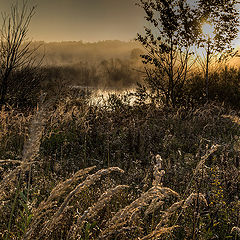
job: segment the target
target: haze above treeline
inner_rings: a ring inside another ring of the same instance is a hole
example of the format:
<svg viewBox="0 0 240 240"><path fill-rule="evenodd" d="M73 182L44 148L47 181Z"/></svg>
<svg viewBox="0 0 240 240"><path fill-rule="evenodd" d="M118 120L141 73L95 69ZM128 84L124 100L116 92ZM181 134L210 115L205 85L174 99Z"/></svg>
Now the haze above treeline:
<svg viewBox="0 0 240 240"><path fill-rule="evenodd" d="M44 42L32 42L31 46L37 48L37 56L42 60L41 64L44 74L48 76L44 82L43 85L60 86L70 85L73 86L84 86L102 88L112 88L116 89L129 88L136 86L136 83L141 81L142 77L141 70L143 66L140 55L144 53L143 47L136 41L131 41L127 42L116 40L108 40L91 43L85 43L82 41L52 42L48 43Z"/></svg>
<svg viewBox="0 0 240 240"><path fill-rule="evenodd" d="M58 66L69 65L73 65L81 63L96 64L104 60L115 59L125 60L129 59L136 60L139 62L141 61L140 55L144 53L144 49L140 43L136 41L107 40L95 42L87 42L81 41L64 41L54 42L34 41L31 46L39 49L37 51L39 58L43 58L42 65ZM229 65L238 67L240 64L240 57L235 57L229 60Z"/></svg>
<svg viewBox="0 0 240 240"><path fill-rule="evenodd" d="M43 58L43 64L50 65L69 65L76 64L82 62L87 62L90 64L98 63L104 60L115 59L121 59L121 60L133 58L140 58L140 55L143 51L143 49L139 42L134 41L130 41L126 42L117 40L108 40L90 43L89 42L77 41L48 42L50 43L41 41L41 42L36 41L31 44L35 47L39 47L38 52L38 56Z"/></svg>

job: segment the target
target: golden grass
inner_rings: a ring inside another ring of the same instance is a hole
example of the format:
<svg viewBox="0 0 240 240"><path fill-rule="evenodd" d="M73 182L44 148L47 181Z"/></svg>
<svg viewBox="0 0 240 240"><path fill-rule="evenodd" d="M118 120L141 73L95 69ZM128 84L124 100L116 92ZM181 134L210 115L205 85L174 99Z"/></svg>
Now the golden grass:
<svg viewBox="0 0 240 240"><path fill-rule="evenodd" d="M98 165L81 169L66 178L62 179L55 176L44 176L44 172L41 168L42 161L38 154L42 138L50 138L54 132L54 128L62 123L67 131L68 122L74 120L77 126L87 132L91 129L91 122L86 115L91 111L89 107L80 104L78 108L67 98L64 103L60 103L49 116L47 108L43 106L36 111L35 115L23 119L21 124L16 122L21 118L12 112L8 113L1 112L3 118L1 127L4 131L0 137L2 140L9 132L8 115L15 123L19 133L24 135L25 141L21 160L7 159L0 160L0 165L6 168L9 166L9 172L5 173L0 183L0 213L4 213L5 209L9 210L9 206L13 206L12 200L18 191L18 185L22 184L21 189L30 189L29 184L24 178L24 174L32 171L33 167L39 165L38 181L42 179L39 185L48 177L54 179L51 184L43 194L38 197L39 201L33 205L29 197L27 204L32 204L31 209L32 218L21 238L11 232L10 228L5 230L8 234L9 239L23 239L27 240L34 239L73 239L139 239L143 240L152 239L162 239L173 237L178 230L185 227L184 231L188 232L188 237L192 235L190 227L182 224L192 223L189 219L193 219L197 210L200 217L202 209L210 209L209 202L204 191L202 192L197 187L200 181L205 181L203 171L209 172L207 165L208 160L216 161L219 150L223 145L214 144L211 148L202 145L195 156L191 153L191 159L194 170L190 169L190 179L183 194L179 194L175 188L166 187L165 177L175 168L179 166L168 159L162 158L159 154L155 155L153 164L145 171L146 175L140 184L150 180L149 185L145 184L143 189L137 192L136 183L126 182L124 178L130 174L118 167L100 168ZM231 223L231 234L239 234L239 226L235 223ZM173 136L166 130L164 146L171 142ZM208 112L199 110L193 113L194 117L202 115L206 120ZM16 205L13 212L12 216L20 218L17 211L22 207ZM51 125L52 132L45 129L47 123ZM238 169L234 165L232 172L237 173ZM138 175L138 169L133 169L134 174ZM36 191L41 188L35 182ZM179 110L177 114L182 117L183 113ZM188 217L187 223L180 221ZM28 122L29 130L24 129ZM181 159L181 150L179 155L175 154ZM98 112L95 117L99 118ZM1 233L0 238L5 235ZM118 178L114 179L116 174Z"/></svg>
<svg viewBox="0 0 240 240"><path fill-rule="evenodd" d="M140 239L141 240L145 240L160 239L158 238L162 239L163 235L168 236L170 235L171 236L172 231L180 226L174 226L170 227L160 228L157 226L155 230L153 232L146 236Z"/></svg>

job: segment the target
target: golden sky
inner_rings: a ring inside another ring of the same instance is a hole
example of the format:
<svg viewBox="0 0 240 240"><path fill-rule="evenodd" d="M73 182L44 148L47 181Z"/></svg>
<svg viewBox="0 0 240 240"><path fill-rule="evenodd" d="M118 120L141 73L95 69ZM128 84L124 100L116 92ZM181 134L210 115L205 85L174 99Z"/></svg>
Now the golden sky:
<svg viewBox="0 0 240 240"><path fill-rule="evenodd" d="M102 40L123 40L127 41L135 38L138 31L142 31L144 23L143 12L139 7L135 6L135 0L30 0L31 5L37 5L36 13L31 22L29 35L33 40L56 41L78 41L80 40L92 42ZM10 7L14 0L0 0L0 10L9 12Z"/></svg>
<svg viewBox="0 0 240 240"><path fill-rule="evenodd" d="M103 40L121 40L128 41L134 39L138 32L143 32L143 26L147 24L144 18L144 13L142 9L134 4L138 1L136 0L29 0L30 6L37 6L35 15L32 20L30 27L29 35L32 40L41 40L49 42L54 41L76 41L93 42ZM9 12L10 7L16 0L0 0L0 11L4 11ZM240 40L239 36L234 42L234 46L239 46ZM190 0L192 3L194 0ZM20 2L23 0L18 0Z"/></svg>

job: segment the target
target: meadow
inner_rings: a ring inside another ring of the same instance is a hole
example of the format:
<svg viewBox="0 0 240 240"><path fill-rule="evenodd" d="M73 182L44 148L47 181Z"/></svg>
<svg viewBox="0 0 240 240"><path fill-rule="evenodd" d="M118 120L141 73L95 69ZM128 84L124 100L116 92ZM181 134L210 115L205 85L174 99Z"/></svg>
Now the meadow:
<svg viewBox="0 0 240 240"><path fill-rule="evenodd" d="M7 240L159 240L213 240L240 239L240 80L239 53L233 44L239 37L239 10L238 1L140 0L135 3L144 14L146 27L136 33L135 40L125 42L116 40L87 43L82 41L56 42L34 42L27 35L31 33L30 24L36 12L33 2L26 0L15 0L7 11L1 13L0 40L0 239ZM70 5L52 1L45 5L44 12L37 25L52 33L57 29L63 38L71 38L70 29L75 37L89 30L93 39L104 39L111 27L126 39L128 26L118 27L117 16L108 17L108 13L114 13L112 1L90 2L89 9L80 14L86 2L72 1ZM107 20L96 32L87 24L100 20L100 16ZM118 1L118 16L122 5L121 24L129 14L123 6L124 1ZM81 16L83 25L74 26L67 22ZM55 30L52 24L58 15L66 19L57 23ZM46 22L47 9L51 15L51 22ZM44 5L44 0L39 2L40 10ZM99 15L102 5L105 10ZM59 11L64 5L64 12ZM48 30L42 23L47 23ZM67 27L64 33L63 24ZM130 13L135 17L134 10Z"/></svg>
<svg viewBox="0 0 240 240"><path fill-rule="evenodd" d="M240 132L239 101L239 69L227 67L210 74L209 101L204 102L204 78L196 74L186 86L181 104L176 108L165 107L152 99L146 101L137 89L129 94L119 94L109 93L100 104L92 103L95 89L78 89L70 88L65 85L56 93L56 84L48 85L58 77L50 72L68 74L65 67L53 67L43 71L48 78L45 90L41 87L29 97L28 105L6 105L0 112L0 219L0 239L162 239L239 239L240 201L239 202Z"/></svg>

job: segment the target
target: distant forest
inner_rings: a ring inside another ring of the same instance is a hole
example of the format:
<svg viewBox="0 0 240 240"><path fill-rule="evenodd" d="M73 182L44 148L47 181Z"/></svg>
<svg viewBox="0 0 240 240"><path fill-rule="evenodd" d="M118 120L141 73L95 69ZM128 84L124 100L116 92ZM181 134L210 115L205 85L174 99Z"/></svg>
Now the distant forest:
<svg viewBox="0 0 240 240"><path fill-rule="evenodd" d="M134 41L126 42L115 40L114 41L108 40L92 43L85 43L81 41L75 42L70 41L68 42L53 42L49 43L43 42L34 42L33 46L38 47L38 54L39 58L43 57L42 62L42 67L47 74L51 76L47 82L52 85L56 85L56 81L59 82L72 85L111 88L127 88L135 86L141 79L141 73L142 63L140 55L143 54L143 48L138 42Z"/></svg>
<svg viewBox="0 0 240 240"><path fill-rule="evenodd" d="M94 42L92 43L79 41L77 42L73 41L61 42L53 42L47 43L42 41L33 43L34 46L40 46L39 51L40 54L46 53L45 54L43 63L49 65L63 65L76 64L80 62L86 62L95 63L107 59L116 58L123 59L134 58L134 52L136 53L137 49L140 53L142 47L139 42L133 41L125 42L117 40L107 40L105 41Z"/></svg>

